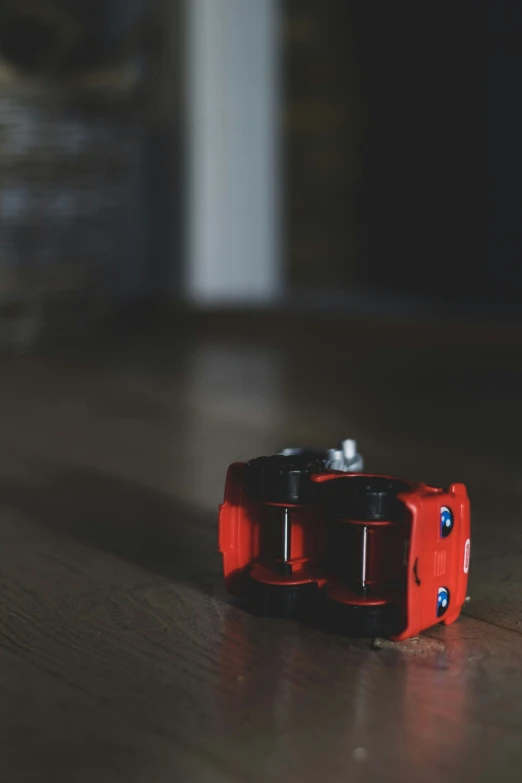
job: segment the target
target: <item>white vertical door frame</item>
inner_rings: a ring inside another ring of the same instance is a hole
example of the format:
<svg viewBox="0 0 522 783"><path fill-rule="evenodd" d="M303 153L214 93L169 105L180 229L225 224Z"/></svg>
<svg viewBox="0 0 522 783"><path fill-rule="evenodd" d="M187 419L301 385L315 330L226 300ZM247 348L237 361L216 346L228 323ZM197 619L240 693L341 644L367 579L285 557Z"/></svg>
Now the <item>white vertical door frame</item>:
<svg viewBox="0 0 522 783"><path fill-rule="evenodd" d="M185 0L187 16L187 44L186 79L188 119L187 146L188 181L187 248L185 263L184 292L186 297L201 306L268 303L279 297L282 291L282 262L280 222L281 180L279 147L280 105L280 48L278 0Z"/></svg>

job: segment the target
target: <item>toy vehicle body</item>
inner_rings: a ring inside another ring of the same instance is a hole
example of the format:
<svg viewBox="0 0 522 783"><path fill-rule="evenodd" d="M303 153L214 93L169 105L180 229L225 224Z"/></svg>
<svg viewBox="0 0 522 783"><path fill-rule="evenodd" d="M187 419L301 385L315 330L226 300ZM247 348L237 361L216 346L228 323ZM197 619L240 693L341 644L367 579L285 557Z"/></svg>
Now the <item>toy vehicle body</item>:
<svg viewBox="0 0 522 783"><path fill-rule="evenodd" d="M256 612L288 616L306 614L320 603L320 615L333 611L344 630L360 635L385 635L397 640L408 638L439 622L450 624L458 618L466 597L470 549L470 519L469 502L464 484L453 484L446 490L387 476L334 471L326 467L325 461L306 454L257 458L247 463L233 463L228 470L224 502L220 508L219 541L227 590L235 596L246 598Z"/></svg>

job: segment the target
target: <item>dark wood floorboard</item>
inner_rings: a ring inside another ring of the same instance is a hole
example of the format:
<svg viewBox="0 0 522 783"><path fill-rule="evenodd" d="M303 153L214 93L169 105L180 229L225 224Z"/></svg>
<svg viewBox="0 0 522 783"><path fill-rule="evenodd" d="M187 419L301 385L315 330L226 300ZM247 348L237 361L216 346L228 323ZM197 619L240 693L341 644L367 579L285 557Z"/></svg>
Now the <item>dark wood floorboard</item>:
<svg viewBox="0 0 522 783"><path fill-rule="evenodd" d="M81 357L23 357L0 360L0 780L10 783L52 781L131 783L260 781L391 781L520 781L522 760L522 458L521 446L522 331L514 327L424 327L329 323L280 327L217 321L172 324L158 333L110 343ZM228 463L296 443L328 445L342 436L357 437L369 468L441 484L465 480L472 498L473 534L470 597L463 619L449 628L438 627L404 646L345 639L294 623L253 618L229 601L223 590L216 541L216 514Z"/></svg>

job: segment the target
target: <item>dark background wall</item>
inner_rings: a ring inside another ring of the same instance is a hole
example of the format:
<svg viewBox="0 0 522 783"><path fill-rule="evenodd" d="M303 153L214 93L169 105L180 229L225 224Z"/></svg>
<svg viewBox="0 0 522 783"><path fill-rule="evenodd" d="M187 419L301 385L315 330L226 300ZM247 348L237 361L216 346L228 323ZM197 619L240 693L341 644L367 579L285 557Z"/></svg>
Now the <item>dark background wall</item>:
<svg viewBox="0 0 522 783"><path fill-rule="evenodd" d="M369 108L363 174L367 198L358 205L360 235L366 243L359 257L360 276L374 285L444 297L480 296L490 285L491 272L483 262L487 236L485 203L487 162L485 124L485 74L487 57L484 20L479 10L445 2L436 6L377 3L373 4L351 3L362 90Z"/></svg>
<svg viewBox="0 0 522 783"><path fill-rule="evenodd" d="M352 16L350 5L342 0L283 0L284 60L284 129L286 248L289 283L296 288L349 286L353 279L356 260L356 204L359 197L359 173L362 157L362 128L364 112L354 49Z"/></svg>
<svg viewBox="0 0 522 783"><path fill-rule="evenodd" d="M485 125L488 141L488 174L486 182L488 189L487 209L488 213L488 259L490 272L489 278L498 297L501 287L507 297L520 301L522 288L522 114L522 48L520 44L522 35L522 6L518 3L510 3L504 2L488 4L487 26L488 31L487 114Z"/></svg>
<svg viewBox="0 0 522 783"><path fill-rule="evenodd" d="M430 6L424 4L347 2L334 0L319 3L284 0L287 23L287 96L289 121L286 136L288 187L288 237L290 278L295 285L334 287L362 284L390 292L471 302L516 305L522 298L522 244L520 191L522 118L520 109L522 9L514 2L489 2L484 9L476 5L447 3Z"/></svg>

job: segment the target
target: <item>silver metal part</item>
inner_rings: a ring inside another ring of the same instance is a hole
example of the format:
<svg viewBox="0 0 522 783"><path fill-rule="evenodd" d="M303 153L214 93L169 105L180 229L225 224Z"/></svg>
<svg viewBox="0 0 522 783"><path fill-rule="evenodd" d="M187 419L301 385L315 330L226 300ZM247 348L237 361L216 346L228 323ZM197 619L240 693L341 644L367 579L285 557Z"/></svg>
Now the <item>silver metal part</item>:
<svg viewBox="0 0 522 783"><path fill-rule="evenodd" d="M326 462L326 467L334 470L338 470L344 472L362 472L364 465L363 458L357 451L357 444L355 440L351 439L344 439L339 445L337 449L332 449L328 450L328 456Z"/></svg>
<svg viewBox="0 0 522 783"><path fill-rule="evenodd" d="M325 450L324 455L326 468L343 472L361 472L364 467L363 457L357 451L357 444L355 440L351 439L345 439L339 443L337 448ZM298 456L309 451L312 453L313 450L302 448L286 448L277 453L284 456ZM318 456L321 454L317 451Z"/></svg>
<svg viewBox="0 0 522 783"><path fill-rule="evenodd" d="M290 525L290 512L288 508L284 508L283 525L283 546L282 559L283 563L288 564L290 557L290 538L291 534Z"/></svg>
<svg viewBox="0 0 522 783"><path fill-rule="evenodd" d="M361 579L363 590L366 586L367 564L367 544L368 530L366 526L363 527L362 550L362 568Z"/></svg>

